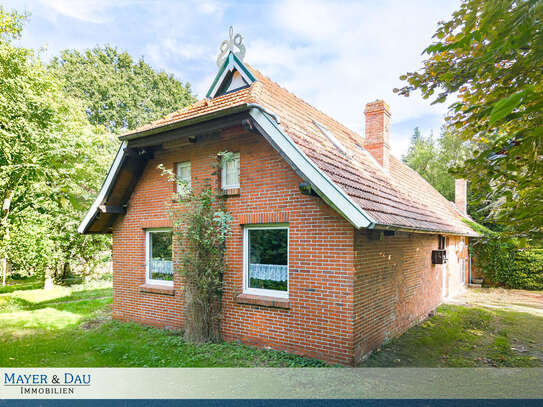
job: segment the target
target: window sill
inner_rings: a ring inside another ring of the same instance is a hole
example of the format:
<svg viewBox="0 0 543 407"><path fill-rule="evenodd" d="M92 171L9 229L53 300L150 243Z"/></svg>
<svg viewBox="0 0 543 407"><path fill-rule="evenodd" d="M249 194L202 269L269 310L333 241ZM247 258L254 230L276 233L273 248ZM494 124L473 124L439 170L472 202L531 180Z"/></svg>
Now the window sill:
<svg viewBox="0 0 543 407"><path fill-rule="evenodd" d="M141 292L158 294L165 295L169 295L173 296L175 295L175 291L173 287L173 286L160 285L156 284L149 284L147 283L139 286L139 291Z"/></svg>
<svg viewBox="0 0 543 407"><path fill-rule="evenodd" d="M236 298L236 302L239 304L244 304L264 306L269 307L276 308L289 309L290 307L289 299L285 298L272 297L262 296L251 294L239 294Z"/></svg>
<svg viewBox="0 0 543 407"><path fill-rule="evenodd" d="M239 196L240 194L240 188L238 187L239 188L235 188L223 189L222 191L224 196Z"/></svg>

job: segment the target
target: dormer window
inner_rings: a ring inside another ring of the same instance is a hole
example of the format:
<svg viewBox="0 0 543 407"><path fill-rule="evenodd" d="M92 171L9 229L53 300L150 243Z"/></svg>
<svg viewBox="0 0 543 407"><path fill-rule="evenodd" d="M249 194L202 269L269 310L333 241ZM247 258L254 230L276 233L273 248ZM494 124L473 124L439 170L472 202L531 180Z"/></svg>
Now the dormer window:
<svg viewBox="0 0 543 407"><path fill-rule="evenodd" d="M221 164L221 179L222 189L224 190L240 188L240 153L235 153L228 157L223 157Z"/></svg>

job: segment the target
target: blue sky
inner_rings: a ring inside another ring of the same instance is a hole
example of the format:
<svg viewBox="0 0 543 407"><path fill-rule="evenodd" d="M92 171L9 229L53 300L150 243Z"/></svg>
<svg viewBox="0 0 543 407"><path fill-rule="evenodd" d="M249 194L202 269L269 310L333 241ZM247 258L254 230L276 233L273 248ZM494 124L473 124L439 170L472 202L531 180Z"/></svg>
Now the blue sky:
<svg viewBox="0 0 543 407"><path fill-rule="evenodd" d="M43 50L43 59L49 59L65 48L85 49L96 45L109 44L127 51L136 58L142 56L152 67L172 73L179 80L190 82L195 93L202 98L217 70L215 62L220 42L227 37L230 24L243 35L247 51L245 60L275 81L359 133L363 132L363 111L365 103L383 98L392 109L391 144L393 153L399 157L406 151L413 128L418 125L424 133L439 131L446 105L432 106L418 95L405 98L392 93L393 88L402 86L399 75L422 67L422 51L430 42L438 21L447 19L458 6L458 0L370 0L350 2L311 0L238 1L98 0L3 0L4 8L30 11L31 17L25 28L21 42L25 46Z"/></svg>

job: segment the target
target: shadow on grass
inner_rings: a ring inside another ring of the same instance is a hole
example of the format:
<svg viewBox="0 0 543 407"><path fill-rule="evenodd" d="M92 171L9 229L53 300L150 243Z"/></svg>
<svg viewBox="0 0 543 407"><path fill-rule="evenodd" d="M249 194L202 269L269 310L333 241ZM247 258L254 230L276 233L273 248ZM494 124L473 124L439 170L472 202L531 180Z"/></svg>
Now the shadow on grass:
<svg viewBox="0 0 543 407"><path fill-rule="evenodd" d="M80 313L82 315L86 315L91 311L93 307L87 304L97 299L104 299L112 297L112 288L98 288L88 290L74 291L67 295L43 301L36 302L14 295L8 295L0 297L0 314L5 313L9 313L25 311L33 311L46 308L54 308L54 309Z"/></svg>
<svg viewBox="0 0 543 407"><path fill-rule="evenodd" d="M0 366L9 367L41 366L46 367L326 367L323 362L277 351L257 349L234 343L202 344L190 344L183 341L182 333L111 320L110 306L101 304L93 313L74 324L48 331L38 330L29 335L0 335L0 345L2 349L0 356ZM37 312L50 310L47 308L31 312Z"/></svg>
<svg viewBox="0 0 543 407"><path fill-rule="evenodd" d="M44 280L33 280L31 281L13 284L11 285L7 285L3 287L0 286L0 294L11 293L16 291L31 290L39 289L43 288L44 284Z"/></svg>
<svg viewBox="0 0 543 407"><path fill-rule="evenodd" d="M13 312L0 313L0 366L7 367L41 366L46 367L256 367L296 367L327 366L323 362L277 351L257 349L235 343L201 344L189 344L184 341L181 333L111 320L111 288L74 291L71 295L40 302L33 302L11 295Z"/></svg>

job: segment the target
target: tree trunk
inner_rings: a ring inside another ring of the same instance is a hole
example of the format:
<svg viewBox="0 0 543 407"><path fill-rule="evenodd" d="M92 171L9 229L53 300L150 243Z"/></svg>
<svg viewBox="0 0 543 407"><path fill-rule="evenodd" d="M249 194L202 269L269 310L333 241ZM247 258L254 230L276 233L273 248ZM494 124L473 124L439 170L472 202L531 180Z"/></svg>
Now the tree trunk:
<svg viewBox="0 0 543 407"><path fill-rule="evenodd" d="M7 270L7 257L4 257L2 260L2 267L1 265L2 271L2 286L4 287L6 286Z"/></svg>
<svg viewBox="0 0 543 407"><path fill-rule="evenodd" d="M10 238L10 231L8 225L8 217L10 212L11 200L14 194L14 190L7 191L7 193L3 203L2 210L5 212L1 222L5 229L5 236L4 240L5 244L5 248L7 248ZM7 277L8 269L8 256L5 252L2 262L2 286L5 286Z"/></svg>

